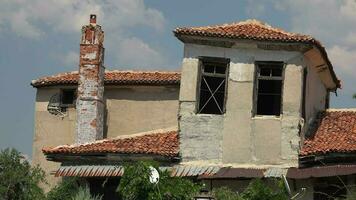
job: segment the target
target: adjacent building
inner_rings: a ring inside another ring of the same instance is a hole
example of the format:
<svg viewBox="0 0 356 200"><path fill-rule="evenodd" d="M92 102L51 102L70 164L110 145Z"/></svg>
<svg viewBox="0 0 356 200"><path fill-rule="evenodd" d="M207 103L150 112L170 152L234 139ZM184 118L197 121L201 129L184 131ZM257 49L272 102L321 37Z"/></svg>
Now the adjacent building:
<svg viewBox="0 0 356 200"><path fill-rule="evenodd" d="M89 25L83 26L80 48L80 63L78 71L43 77L31 82L37 90L33 162L40 165L45 169L52 184L60 177L75 176L86 177L94 192L105 193L105 198L110 199L123 172L122 162L139 160L156 160L174 176L183 176L205 181L209 189L225 185L235 190L242 190L252 178L286 177L292 186L292 193L297 193L307 187L303 199L325 199L321 192L340 196L349 194L344 186L355 184L356 118L356 109L329 109L329 95L341 86L322 44L311 36L287 32L255 20L249 20L236 23L202 27L185 27L174 29L174 35L185 44L181 72L144 71L109 71L104 68L104 32L96 22L96 15L91 15ZM108 176L112 182L104 189L97 188ZM339 184L343 189L334 186Z"/></svg>

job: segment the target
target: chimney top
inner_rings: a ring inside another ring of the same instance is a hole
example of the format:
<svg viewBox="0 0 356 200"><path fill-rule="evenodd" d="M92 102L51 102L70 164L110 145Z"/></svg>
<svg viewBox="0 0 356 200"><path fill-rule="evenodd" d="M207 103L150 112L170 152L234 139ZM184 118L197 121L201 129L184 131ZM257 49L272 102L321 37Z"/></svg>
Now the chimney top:
<svg viewBox="0 0 356 200"><path fill-rule="evenodd" d="M90 24L95 25L96 25L96 15L95 14L91 14L90 17Z"/></svg>

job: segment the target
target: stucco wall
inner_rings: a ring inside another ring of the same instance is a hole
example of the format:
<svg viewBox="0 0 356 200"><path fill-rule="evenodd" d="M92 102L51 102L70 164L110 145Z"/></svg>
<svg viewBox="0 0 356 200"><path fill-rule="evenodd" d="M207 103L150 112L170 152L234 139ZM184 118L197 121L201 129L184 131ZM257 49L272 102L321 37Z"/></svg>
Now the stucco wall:
<svg viewBox="0 0 356 200"><path fill-rule="evenodd" d="M116 136L167 128L177 127L178 98L179 94L179 90L178 86L165 87L155 86L150 87L146 86L137 86L133 87L106 87L104 94L105 101L107 105L107 110L106 125L104 133L109 139ZM74 144L76 135L76 112L75 108L69 108L64 117L54 116L47 111L48 100L55 94L60 92L59 86L56 88L39 88L36 95L35 116L35 133L33 143L33 164L39 164L46 171L48 182L52 185L58 180L48 173L57 169L59 165L58 163L47 161L42 153L41 149L45 146L56 146L66 144ZM50 187L44 187L47 189Z"/></svg>
<svg viewBox="0 0 356 200"><path fill-rule="evenodd" d="M327 93L327 89L321 81L315 68L311 67L309 63L311 63L309 59L305 59L308 66L307 72L306 89L305 96L306 94L306 110L305 114L306 114L305 126L306 130L313 121L318 112L321 111L325 110L325 106Z"/></svg>
<svg viewBox="0 0 356 200"><path fill-rule="evenodd" d="M113 88L105 88L105 96L107 108L107 137L109 138L117 136L130 134L158 129L177 127L178 98L179 92L179 87L117 87Z"/></svg>
<svg viewBox="0 0 356 200"><path fill-rule="evenodd" d="M39 164L46 173L47 182L51 185L47 186L43 186L46 190L54 185L59 179L49 174L60 166L58 163L46 161L45 157L42 152L42 148L45 146L55 146L65 144L70 144L74 143L75 139L76 125L76 111L74 108L70 108L64 117L61 117L50 114L47 110L48 100L54 95L60 92L59 88L42 88L37 90L36 96L35 113L35 126L33 144L33 153L32 160L34 165Z"/></svg>
<svg viewBox="0 0 356 200"><path fill-rule="evenodd" d="M227 48L190 44L185 44L185 49L182 70L182 75L180 97L179 122L181 142L181 151L183 162L199 161L233 165L260 165L298 166L299 127L302 92L302 84L304 61L303 55L299 52L263 50L255 48ZM196 114L195 110L197 95L196 85L197 81L200 56L230 58L226 111L225 115L206 115ZM254 117L252 113L253 107L253 100L255 61L282 61L286 64L283 91L283 114L279 117L268 116ZM190 83L194 88L188 87Z"/></svg>

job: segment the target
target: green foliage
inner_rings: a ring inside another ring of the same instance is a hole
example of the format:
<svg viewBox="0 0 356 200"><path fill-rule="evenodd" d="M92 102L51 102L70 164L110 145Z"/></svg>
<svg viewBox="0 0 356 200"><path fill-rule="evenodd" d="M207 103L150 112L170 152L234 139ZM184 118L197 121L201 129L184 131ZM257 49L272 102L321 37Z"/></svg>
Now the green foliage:
<svg viewBox="0 0 356 200"><path fill-rule="evenodd" d="M29 162L25 160L17 150L13 149L5 149L0 152L0 200L25 200L40 199L44 199L44 192L39 186L40 183L45 183L45 174L43 170L38 166L32 167Z"/></svg>
<svg viewBox="0 0 356 200"><path fill-rule="evenodd" d="M234 192L230 189L227 187L219 187L221 188L217 188L213 189L212 193L216 200L243 200L238 193Z"/></svg>
<svg viewBox="0 0 356 200"><path fill-rule="evenodd" d="M159 190L154 190L153 192L153 196L149 199L157 199L161 195L163 200L191 200L194 196L194 195L198 193L201 188L201 186L192 182L192 181L178 177L171 177L168 171L161 172L163 171L160 172L160 181L157 186Z"/></svg>
<svg viewBox="0 0 356 200"><path fill-rule="evenodd" d="M154 163L144 162L138 162L133 164L125 166L125 172L119 184L118 191L124 200L189 200L200 190L200 186L186 179L170 177L168 172L163 172L158 170L160 175L160 179L157 184L153 184L149 181L150 173L150 165L158 169L158 165Z"/></svg>
<svg viewBox="0 0 356 200"><path fill-rule="evenodd" d="M80 187L77 192L74 196L74 197L71 198L71 200L100 200L103 198L100 196L93 196L90 194L90 190L88 186L84 186L86 187ZM63 199L65 199L64 197Z"/></svg>
<svg viewBox="0 0 356 200"><path fill-rule="evenodd" d="M260 199L267 200L285 200L289 199L289 198L284 187L283 182L279 180L280 181L274 180L273 183L273 189L265 184L262 180L258 179L252 181L246 189L240 194L238 194L230 190L229 188L225 187L218 188L213 190L213 194L216 199L217 200L262 200Z"/></svg>
<svg viewBox="0 0 356 200"><path fill-rule="evenodd" d="M283 185L283 182L274 180L274 183L277 188L275 190L265 184L262 180L258 179L255 179L255 180L251 182L244 192L241 195L242 198L248 200L258 200L262 199L267 200L284 200L288 199L288 196Z"/></svg>
<svg viewBox="0 0 356 200"><path fill-rule="evenodd" d="M354 95L353 93L353 98L356 99L356 92Z"/></svg>
<svg viewBox="0 0 356 200"><path fill-rule="evenodd" d="M69 199L73 197L73 193L74 194L78 193L80 187L79 182L80 181L76 178L65 178L58 184L47 193L47 200L58 200Z"/></svg>

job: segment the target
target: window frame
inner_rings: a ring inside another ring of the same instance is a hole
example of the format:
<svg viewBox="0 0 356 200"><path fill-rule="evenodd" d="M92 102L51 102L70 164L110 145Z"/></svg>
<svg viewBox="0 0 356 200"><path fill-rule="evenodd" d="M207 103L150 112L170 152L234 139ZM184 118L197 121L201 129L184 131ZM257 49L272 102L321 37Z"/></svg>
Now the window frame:
<svg viewBox="0 0 356 200"><path fill-rule="evenodd" d="M254 65L255 67L254 80L253 85L254 83L253 100L253 109L252 111L253 117L263 117L268 116L270 117L281 118L283 114L283 101L284 87L285 75L286 63L282 61L255 61ZM280 104L280 110L279 115L273 115L259 114L257 113L258 105L258 98L259 90L258 92L259 86L258 88L259 80L281 80L281 92L280 97L281 95ZM279 65L281 66L282 72L280 77L272 77L266 78L268 77L260 77L259 74L260 69L259 65L269 65L267 64L274 65Z"/></svg>
<svg viewBox="0 0 356 200"><path fill-rule="evenodd" d="M226 112L226 107L228 84L229 70L230 60L229 58L215 57L198 57L199 61L198 71L198 75L197 82L198 80L196 91L196 99L195 114L202 115L224 115ZM201 92L200 92L202 80L204 75L207 75L213 77L225 78L224 96L222 112L221 114L209 113L203 113L199 112L200 108L200 100ZM225 74L217 75L213 73L208 73L204 72L204 63L213 63L221 65L225 65Z"/></svg>
<svg viewBox="0 0 356 200"><path fill-rule="evenodd" d="M75 107L76 105L77 93L77 89L75 88L61 88L60 91L60 107L64 108L68 108ZM63 103L63 96L65 95L63 95L65 91L74 91L73 102L74 103L69 104Z"/></svg>

